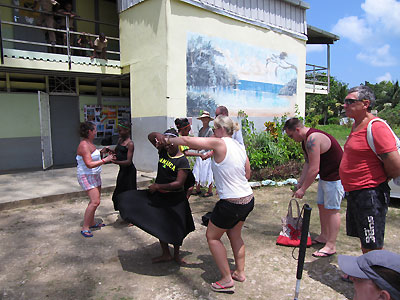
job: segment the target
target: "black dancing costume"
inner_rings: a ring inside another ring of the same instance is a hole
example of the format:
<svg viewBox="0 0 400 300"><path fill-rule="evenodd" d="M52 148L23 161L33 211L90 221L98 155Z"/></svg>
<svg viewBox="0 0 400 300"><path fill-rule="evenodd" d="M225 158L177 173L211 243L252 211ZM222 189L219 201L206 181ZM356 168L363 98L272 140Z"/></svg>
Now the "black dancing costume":
<svg viewBox="0 0 400 300"><path fill-rule="evenodd" d="M136 191L132 190L121 193L116 198L119 204L119 210L122 218L138 227L157 238L166 243L180 246L187 234L195 229L190 207L186 195L184 188L174 191L158 191L152 194L147 190L142 190ZM190 166L187 158L183 155L172 157L164 149L159 152L159 158L157 175L155 183L163 184L175 181L179 170L186 170L190 173Z"/></svg>
<svg viewBox="0 0 400 300"><path fill-rule="evenodd" d="M129 165L119 165L120 169L118 174L116 183L116 187L112 196L112 200L114 204L114 208L117 212L119 210L118 207L117 195L123 192L130 190L137 190L137 171L133 163ZM116 159L118 161L123 161L127 160L128 147L118 144L115 149Z"/></svg>

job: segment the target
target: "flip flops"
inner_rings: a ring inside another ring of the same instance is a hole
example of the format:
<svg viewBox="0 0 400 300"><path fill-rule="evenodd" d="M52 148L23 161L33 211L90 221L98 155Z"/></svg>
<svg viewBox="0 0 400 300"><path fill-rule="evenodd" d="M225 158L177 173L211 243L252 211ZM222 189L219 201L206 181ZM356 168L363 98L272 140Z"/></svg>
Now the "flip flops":
<svg viewBox="0 0 400 300"><path fill-rule="evenodd" d="M99 228L106 226L107 225L102 223L98 223L94 225L89 227L90 229L94 229Z"/></svg>
<svg viewBox="0 0 400 300"><path fill-rule="evenodd" d="M234 285L230 286L224 286L219 283L220 282L216 282L211 284L211 289L216 292L222 292L229 293L233 293L235 289L235 287Z"/></svg>
<svg viewBox="0 0 400 300"><path fill-rule="evenodd" d="M325 257L329 257L335 254L336 254L336 252L330 253L329 253L322 251L319 250L315 252L311 255L314 257L321 258ZM317 255L317 253L321 254L322 255Z"/></svg>
<svg viewBox="0 0 400 300"><path fill-rule="evenodd" d="M84 230L80 231L81 235L85 237L86 238L94 237L93 236L93 235L91 231L89 230Z"/></svg>
<svg viewBox="0 0 400 300"><path fill-rule="evenodd" d="M326 243L318 241L319 240L314 239L313 241L312 239L312 245L325 244L326 244Z"/></svg>

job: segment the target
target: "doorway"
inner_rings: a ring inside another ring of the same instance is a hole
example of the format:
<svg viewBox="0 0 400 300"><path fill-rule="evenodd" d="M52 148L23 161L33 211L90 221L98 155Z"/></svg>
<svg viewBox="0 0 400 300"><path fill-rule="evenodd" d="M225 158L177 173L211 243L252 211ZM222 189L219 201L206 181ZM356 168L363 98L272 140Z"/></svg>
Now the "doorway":
<svg viewBox="0 0 400 300"><path fill-rule="evenodd" d="M80 141L79 130L80 119L79 114L79 96L50 95L50 111L53 157L54 166L56 167L76 165L76 150Z"/></svg>

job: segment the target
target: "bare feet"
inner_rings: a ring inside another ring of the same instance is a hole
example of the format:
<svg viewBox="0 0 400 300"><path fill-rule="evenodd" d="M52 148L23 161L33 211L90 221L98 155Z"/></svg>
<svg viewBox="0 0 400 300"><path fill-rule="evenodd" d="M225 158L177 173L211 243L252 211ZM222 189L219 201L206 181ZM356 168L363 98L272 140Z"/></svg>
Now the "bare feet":
<svg viewBox="0 0 400 300"><path fill-rule="evenodd" d="M179 257L174 257L175 262L176 262L180 265L186 265L187 263L184 259L178 256Z"/></svg>
<svg viewBox="0 0 400 300"><path fill-rule="evenodd" d="M240 282L244 282L246 279L245 274L244 276L244 271L243 274L238 273L240 272L235 271L231 271L231 276L233 280Z"/></svg>
<svg viewBox="0 0 400 300"><path fill-rule="evenodd" d="M152 258L152 262L153 264L158 263L166 262L171 261L174 259L172 256L167 254L168 255L160 255L162 256Z"/></svg>

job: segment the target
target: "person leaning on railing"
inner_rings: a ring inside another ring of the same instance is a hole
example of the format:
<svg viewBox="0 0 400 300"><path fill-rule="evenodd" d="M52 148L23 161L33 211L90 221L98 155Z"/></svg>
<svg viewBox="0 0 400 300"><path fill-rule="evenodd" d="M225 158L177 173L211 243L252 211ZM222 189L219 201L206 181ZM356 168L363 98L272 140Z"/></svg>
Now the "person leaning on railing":
<svg viewBox="0 0 400 300"><path fill-rule="evenodd" d="M37 21L37 25L55 29L55 23L53 14L53 6L59 5L58 1L52 0L34 0L34 4L35 6L38 2L40 4L41 10L41 11L45 13L41 13L38 20ZM47 31L48 38L48 42L52 44L54 46L56 43L56 36L54 31L48 30L50 31Z"/></svg>
<svg viewBox="0 0 400 300"><path fill-rule="evenodd" d="M107 59L106 56L106 52L108 40L106 38L104 33L100 33L98 38L93 42L93 56L91 57L92 59L95 58Z"/></svg>

